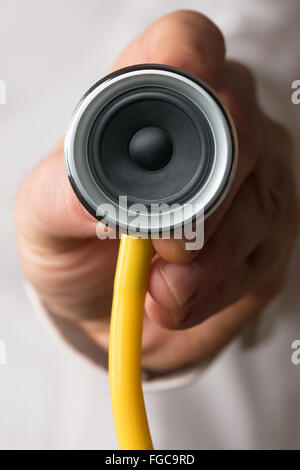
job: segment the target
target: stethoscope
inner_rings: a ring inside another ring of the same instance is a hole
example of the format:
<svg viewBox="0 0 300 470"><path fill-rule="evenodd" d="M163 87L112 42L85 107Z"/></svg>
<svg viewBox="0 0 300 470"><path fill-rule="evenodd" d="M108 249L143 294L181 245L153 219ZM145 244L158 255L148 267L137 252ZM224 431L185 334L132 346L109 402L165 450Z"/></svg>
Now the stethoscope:
<svg viewBox="0 0 300 470"><path fill-rule="evenodd" d="M121 449L153 449L145 408L141 382L141 342L144 306L151 260L153 256L151 238L168 236L177 233L184 227L193 227L197 222L205 219L220 205L227 193L234 177L237 160L237 140L233 121L219 97L206 83L189 73L173 67L155 64L144 64L125 68L112 73L92 86L77 105L69 125L65 141L65 158L69 179L76 194L86 209L113 233L122 233L115 277L110 330L109 369L112 408L118 441Z"/></svg>

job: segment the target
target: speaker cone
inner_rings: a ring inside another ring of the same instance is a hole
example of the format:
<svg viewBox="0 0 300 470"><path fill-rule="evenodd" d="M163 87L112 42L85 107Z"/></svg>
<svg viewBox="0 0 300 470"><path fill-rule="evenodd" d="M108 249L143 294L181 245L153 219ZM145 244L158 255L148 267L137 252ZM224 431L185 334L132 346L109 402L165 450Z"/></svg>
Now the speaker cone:
<svg viewBox="0 0 300 470"><path fill-rule="evenodd" d="M100 221L104 216L112 221L112 226L123 232L127 232L129 222L134 225L135 209L139 214L139 230L141 234L160 233L192 221L202 209L206 216L216 208L228 190L234 173L236 154L235 132L231 119L215 93L203 81L174 67L148 64L125 68L110 74L92 87L81 100L74 113L65 139L65 157L71 184L84 206ZM183 220L176 207L188 205L192 207L187 220ZM163 210L170 216L165 223L157 215ZM127 196L127 208L120 207L120 196ZM110 204L115 210L110 213L105 208ZM161 204L165 205L163 209L149 210ZM148 210L142 215L141 204Z"/></svg>

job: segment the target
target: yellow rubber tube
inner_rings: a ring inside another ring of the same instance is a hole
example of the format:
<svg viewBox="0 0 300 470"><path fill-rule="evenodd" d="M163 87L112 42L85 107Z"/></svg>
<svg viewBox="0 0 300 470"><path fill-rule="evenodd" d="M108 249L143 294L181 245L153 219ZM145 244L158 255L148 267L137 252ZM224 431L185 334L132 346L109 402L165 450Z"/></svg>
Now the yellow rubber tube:
<svg viewBox="0 0 300 470"><path fill-rule="evenodd" d="M141 347L145 297L147 290L150 264L152 256L152 244L150 239L136 238L122 234L114 282L114 291L111 318L109 353L109 372L112 409L118 442L121 450L152 450L153 448L144 402L141 380Z"/></svg>

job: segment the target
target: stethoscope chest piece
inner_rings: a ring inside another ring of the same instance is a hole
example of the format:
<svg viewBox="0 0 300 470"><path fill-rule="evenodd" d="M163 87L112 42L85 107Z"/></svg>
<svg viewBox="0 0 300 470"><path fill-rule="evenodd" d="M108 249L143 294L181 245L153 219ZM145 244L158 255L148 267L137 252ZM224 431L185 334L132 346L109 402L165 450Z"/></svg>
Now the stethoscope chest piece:
<svg viewBox="0 0 300 470"><path fill-rule="evenodd" d="M135 219L141 235L158 235L177 228L183 224L192 222L201 210L207 216L219 205L230 187L236 164L236 143L234 126L228 113L214 91L198 78L181 70L168 66L145 64L130 67L116 71L98 82L86 93L78 105L71 120L65 140L65 155L69 178L77 195L87 210L99 220L105 218L109 225L123 233L137 230ZM189 211L183 210L187 205L191 206Z"/></svg>

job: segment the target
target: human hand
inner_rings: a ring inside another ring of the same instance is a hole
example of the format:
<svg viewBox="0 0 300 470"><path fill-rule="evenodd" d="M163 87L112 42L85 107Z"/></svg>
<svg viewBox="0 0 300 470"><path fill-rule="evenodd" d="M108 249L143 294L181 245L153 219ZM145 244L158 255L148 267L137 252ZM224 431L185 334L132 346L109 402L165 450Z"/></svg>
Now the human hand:
<svg viewBox="0 0 300 470"><path fill-rule="evenodd" d="M182 68L202 78L216 90L231 113L237 129L239 145L239 159L235 181L226 199L205 224L205 247L197 253L184 250L184 240L153 240L157 254L153 261L147 298L143 340L143 365L154 370L170 370L195 362L200 362L214 355L248 322L257 316L263 308L282 288L286 270L295 237L298 217L298 206L291 159L291 141L286 131L263 114L256 100L254 79L246 67L231 61L225 61L224 41L220 32L206 17L192 11L179 11L159 19L127 47L114 65L114 69L137 63L161 63ZM83 208L72 191L64 169L63 148L60 144L23 182L16 203L16 213L20 258L24 272L52 313L73 320L103 348L107 349L112 288L118 244L116 240L99 240L96 236L96 221Z"/></svg>

